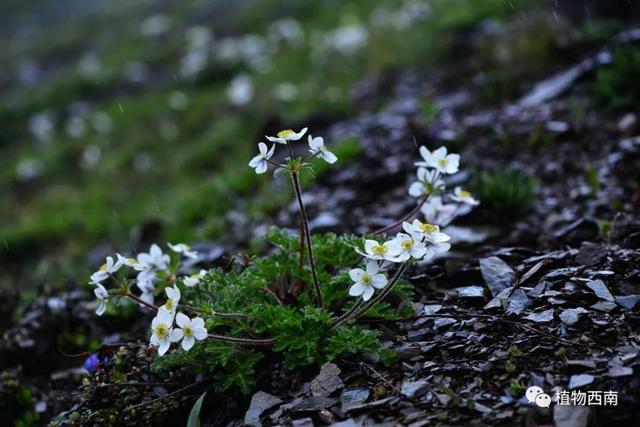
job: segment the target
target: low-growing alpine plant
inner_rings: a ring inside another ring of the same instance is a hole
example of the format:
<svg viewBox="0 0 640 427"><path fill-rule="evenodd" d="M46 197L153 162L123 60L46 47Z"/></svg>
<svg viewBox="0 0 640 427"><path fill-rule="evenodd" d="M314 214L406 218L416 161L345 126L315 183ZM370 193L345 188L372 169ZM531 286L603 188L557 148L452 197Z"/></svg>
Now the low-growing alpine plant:
<svg viewBox="0 0 640 427"><path fill-rule="evenodd" d="M288 129L266 138L271 144L258 142L258 154L247 163L258 175L273 169L274 176L285 175L289 177L299 210L300 235L273 227L265 238L278 249L266 256L240 258L227 269L195 270L190 267L200 259L198 253L184 243L168 244L166 250L155 244L134 258L117 254L107 257L104 264L89 279L97 299L96 314L100 316L114 311L126 300L153 314L149 327L149 343L157 355L151 367L156 374L199 374L211 379L217 391L236 386L246 393L251 390L255 365L265 357L281 359L288 368L322 363L348 353L382 354L375 330L353 324L364 315L392 319L411 305L411 285L401 279L406 270L417 263L427 262L450 249L450 237L439 228L451 223L463 205L471 206L479 204L468 192L458 187L451 193L447 193L446 177L459 171L460 155L448 153L444 146L433 151L420 147L421 160L415 163L417 180L408 189L409 195L417 199L416 206L402 218L366 236L324 234L312 236L300 182L300 174L313 172L314 158L332 164L339 160L325 144L323 138L310 136L305 128L297 132ZM395 309L384 299L392 291L405 303ZM309 143L302 156L301 141L306 136ZM420 211L424 214L424 221L415 218ZM283 145L283 153L276 152Z"/></svg>

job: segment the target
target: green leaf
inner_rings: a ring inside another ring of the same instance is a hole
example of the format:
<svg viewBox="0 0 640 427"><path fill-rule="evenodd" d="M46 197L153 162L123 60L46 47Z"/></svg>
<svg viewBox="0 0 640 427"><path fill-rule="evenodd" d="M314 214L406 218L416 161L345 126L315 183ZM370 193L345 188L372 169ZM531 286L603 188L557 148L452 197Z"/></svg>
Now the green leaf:
<svg viewBox="0 0 640 427"><path fill-rule="evenodd" d="M205 391L197 400L193 406L191 410L188 418L186 427L200 427L201 423L200 422L199 416L201 409L206 393Z"/></svg>

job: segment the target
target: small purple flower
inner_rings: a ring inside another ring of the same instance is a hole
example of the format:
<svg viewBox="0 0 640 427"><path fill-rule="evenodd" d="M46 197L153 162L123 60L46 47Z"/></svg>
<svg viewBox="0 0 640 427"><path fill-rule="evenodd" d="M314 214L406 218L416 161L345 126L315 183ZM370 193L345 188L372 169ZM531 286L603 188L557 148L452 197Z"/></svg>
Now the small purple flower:
<svg viewBox="0 0 640 427"><path fill-rule="evenodd" d="M96 353L92 353L84 362L83 367L90 375L93 375L97 370L99 366L107 363L108 359L103 356L102 359Z"/></svg>

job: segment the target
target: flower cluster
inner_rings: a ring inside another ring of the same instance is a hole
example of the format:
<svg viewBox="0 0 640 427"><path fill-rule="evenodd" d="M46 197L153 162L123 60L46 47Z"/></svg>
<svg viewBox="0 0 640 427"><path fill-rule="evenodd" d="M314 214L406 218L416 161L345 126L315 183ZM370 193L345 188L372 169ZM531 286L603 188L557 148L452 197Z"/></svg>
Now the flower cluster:
<svg viewBox="0 0 640 427"><path fill-rule="evenodd" d="M423 160L415 163L417 167L417 181L410 186L409 194L414 197L425 199L420 209L426 221L443 227L449 224L460 211L460 204L465 204L469 206L474 206L480 203L472 197L471 193L459 187L455 188L453 194L449 195L448 200L455 203L444 203L442 196L445 191L445 186L442 176L456 173L459 169L460 156L458 154L448 153L445 146L432 151L423 146L419 150Z"/></svg>
<svg viewBox="0 0 640 427"><path fill-rule="evenodd" d="M450 236L441 232L439 226L422 222L416 219L411 223L404 221L402 227L405 232L398 232L395 237L382 243L372 239L366 239L364 243L364 251L356 250L367 259L366 272L359 268L351 269L349 274L354 283L348 293L353 296L362 296L364 301L368 301L372 296L375 288L381 289L385 287L388 281L383 272L383 266L384 262L393 263L406 263L412 261L427 260L450 249Z"/></svg>
<svg viewBox="0 0 640 427"><path fill-rule="evenodd" d="M190 350L193 346L196 340L202 340L206 339L208 335L202 318L198 317L191 319L182 312L177 312L178 304L181 297L179 289L175 286L172 288L166 288L165 290L167 297L166 303L159 308L156 316L152 321L151 328L152 334L150 338L150 344L158 348L158 354L161 356L167 352L172 342L177 342L182 341L181 346L186 351ZM172 327L175 321L177 328Z"/></svg>
<svg viewBox="0 0 640 427"><path fill-rule="evenodd" d="M183 313L177 311L181 295L180 289L177 284L177 273L180 269L179 260L173 261L169 253L165 253L157 244L152 244L148 252L139 253L136 258L127 258L117 253L115 257L108 256L102 266L90 276L90 284L95 285L94 293L97 299L96 315L100 316L104 314L111 294L128 297L133 301L158 311L151 324L151 344L157 347L159 355L163 355L169 348L171 342L182 341L182 348L187 351L194 345L195 341L205 339L207 335L203 319L196 317L191 319ZM184 243L173 244L168 243L168 247L173 253L186 258L197 259L199 254ZM183 285L187 287L196 287L207 273L204 269L194 274L180 278ZM165 303L158 307L153 305L158 290L157 285L162 285L167 297ZM113 281L118 287L110 291L103 285ZM140 292L136 295L130 290L134 285ZM174 320L177 326L173 328ZM125 271L126 266L129 270Z"/></svg>
<svg viewBox="0 0 640 427"><path fill-rule="evenodd" d="M259 153L249 161L249 166L255 170L256 174L260 174L265 173L268 169L269 164L273 165L279 168L285 167L285 165L279 164L270 159L274 155L276 144L284 144L289 146L289 144L299 140L305 135L308 129L306 127L298 132L288 129L278 132L276 136L266 136L266 139L274 144L270 148L263 142L258 142ZM308 134L308 144L311 155L303 160L303 162L315 157L321 158L331 165L337 161L337 157L331 152L327 148L322 137L313 137Z"/></svg>
<svg viewBox="0 0 640 427"><path fill-rule="evenodd" d="M426 222L415 219L411 222L402 221L403 232L398 232L392 239L382 242L367 238L364 243L364 251L355 249L367 259L366 271L360 268L351 269L349 274L354 283L349 290L350 296L361 296L366 302L374 295L374 289L383 289L388 282L383 270L384 263L405 263L431 259L450 249L450 236L440 231L440 226L446 226L457 214L459 206L453 203L443 204L442 197L446 189L443 177L458 172L460 159L458 154L448 153L445 146L432 151L422 146L419 150L423 160L415 163L417 167L417 181L411 184L408 191L411 196L421 198L420 209L425 216ZM469 192L456 187L449 199L454 202L473 206L479 204Z"/></svg>

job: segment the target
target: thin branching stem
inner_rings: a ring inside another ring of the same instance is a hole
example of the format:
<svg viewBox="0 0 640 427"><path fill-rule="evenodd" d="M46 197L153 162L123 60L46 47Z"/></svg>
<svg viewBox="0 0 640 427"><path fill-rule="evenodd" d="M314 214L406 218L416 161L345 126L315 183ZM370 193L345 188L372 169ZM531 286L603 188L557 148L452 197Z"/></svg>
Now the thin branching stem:
<svg viewBox="0 0 640 427"><path fill-rule="evenodd" d="M427 201L429 196L425 194L421 199L415 208L408 213L400 219L380 229L374 231L372 234L377 235L390 231L396 228L401 225L405 221L407 221L417 214L422 207Z"/></svg>
<svg viewBox="0 0 640 427"><path fill-rule="evenodd" d="M208 338L219 341L227 342L232 343L249 345L258 346L270 346L274 344L276 340L272 338L268 339L255 339L232 337L214 334L208 334Z"/></svg>
<svg viewBox="0 0 640 427"><path fill-rule="evenodd" d="M276 162L269 160L271 159L264 158L265 161L270 164L277 167L282 168L286 167L286 165L280 164Z"/></svg>
<svg viewBox="0 0 640 427"><path fill-rule="evenodd" d="M342 324L340 323L344 321L343 320L348 318L353 314L361 307L363 303L363 299L359 299L348 311L344 313L337 319L332 323L331 328L333 328L337 325Z"/></svg>
<svg viewBox="0 0 640 427"><path fill-rule="evenodd" d="M269 346L275 343L275 339L254 339L231 337L221 335L213 334L208 334L208 338L219 341L241 344L249 345L264 346ZM159 309L159 307L152 304L148 303L137 296L129 292L125 295L137 303L141 304L150 309L157 312Z"/></svg>
<svg viewBox="0 0 640 427"><path fill-rule="evenodd" d="M304 237L306 241L307 251L315 290L318 308L324 306L321 294L320 287L317 275L311 240L311 235L309 227L309 223L302 196L302 192L297 171L291 171L291 175L294 189L298 203L303 225Z"/></svg>
<svg viewBox="0 0 640 427"><path fill-rule="evenodd" d="M431 190L426 193L420 200L415 208L413 209L399 220L392 223L384 227L373 232L374 235L382 234L386 232L394 229L399 226L405 221L409 220L418 213L418 212L427 201L432 194L433 194L434 188L436 184L440 178L441 174L436 172L433 177L431 183Z"/></svg>

